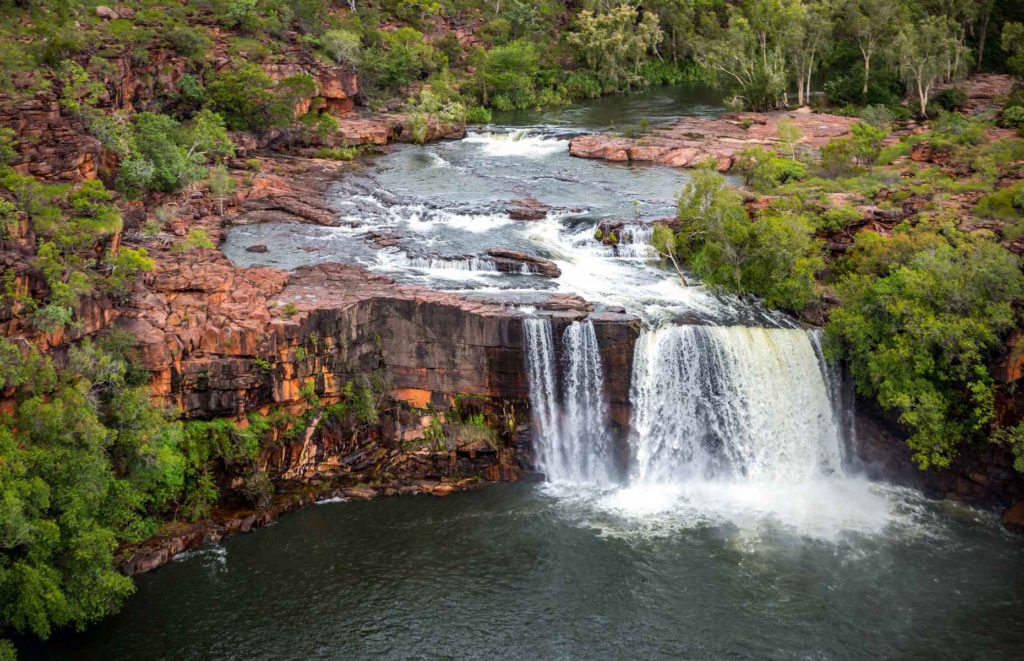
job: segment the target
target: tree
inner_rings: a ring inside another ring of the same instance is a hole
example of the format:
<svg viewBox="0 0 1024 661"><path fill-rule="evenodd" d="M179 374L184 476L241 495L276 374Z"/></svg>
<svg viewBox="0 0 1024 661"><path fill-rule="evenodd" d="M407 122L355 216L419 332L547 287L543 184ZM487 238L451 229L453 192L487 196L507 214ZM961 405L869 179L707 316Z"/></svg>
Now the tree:
<svg viewBox="0 0 1024 661"><path fill-rule="evenodd" d="M787 41L787 57L790 67L796 69L797 102L800 106L810 102L812 77L817 67L821 53L825 48L832 31L833 9L830 3L823 1L814 1L796 5L799 19L792 24L789 31L790 37Z"/></svg>
<svg viewBox="0 0 1024 661"><path fill-rule="evenodd" d="M915 228L899 226L891 240L866 232L858 234L855 247L858 261L873 268L846 276L836 289L841 304L832 311L826 330L828 355L846 360L860 394L873 397L884 407L895 411L911 433L908 443L922 468L947 466L956 455L958 445L982 434L994 420L994 385L986 367L989 354L999 345L1000 335L1014 324L1013 302L1024 294L1024 280L1015 257L994 242L926 222ZM924 236L904 239L905 234Z"/></svg>
<svg viewBox="0 0 1024 661"><path fill-rule="evenodd" d="M153 190L168 192L175 192L196 179L197 172L187 150L180 144L181 130L180 124L170 116L149 112L143 112L135 115L135 128L138 153L145 161L152 165L152 175L146 185Z"/></svg>
<svg viewBox="0 0 1024 661"><path fill-rule="evenodd" d="M209 82L206 89L206 99L210 109L220 114L229 129L241 131L265 129L269 122L268 106L271 100L272 79L260 68L250 63L246 63L237 67L215 75Z"/></svg>
<svg viewBox="0 0 1024 661"><path fill-rule="evenodd" d="M713 16L705 16L702 31L705 35L695 56L698 62L724 87L733 91L737 97L756 110L776 108L783 102L787 84L785 49L774 41L767 22L756 28L740 10L731 7L727 27L720 28Z"/></svg>
<svg viewBox="0 0 1024 661"><path fill-rule="evenodd" d="M1009 69L1015 73L1020 75L1024 75L1024 23L1009 21L1003 25L1000 43L1001 47L1008 57L1006 62Z"/></svg>
<svg viewBox="0 0 1024 661"><path fill-rule="evenodd" d="M928 102L935 84L940 81L948 68L948 64L958 46L950 20L943 16L929 16L916 24L910 23L904 25L897 37L895 45L901 74L908 85L914 88L918 102L920 115L925 117Z"/></svg>
<svg viewBox="0 0 1024 661"><path fill-rule="evenodd" d="M657 230L651 241L658 252L672 261L682 277L680 262L684 261L705 283L739 294L751 294L762 297L767 305L798 311L804 309L814 297L814 274L823 267L820 242L813 238L813 227L808 218L789 212L768 212L751 221L738 193L726 186L725 179L708 165L695 169L679 198L680 230L674 234L666 229Z"/></svg>
<svg viewBox="0 0 1024 661"><path fill-rule="evenodd" d="M235 156L234 145L230 138L224 121L221 116L207 109L201 109L185 128L183 134L183 142L187 147L186 157L193 162L204 163L212 156L218 158Z"/></svg>
<svg viewBox="0 0 1024 661"><path fill-rule="evenodd" d="M223 216L224 210L224 201L228 195L234 192L235 188L235 180L233 179L225 166L221 164L211 168L208 180L208 184L211 195L217 200L219 215Z"/></svg>
<svg viewBox="0 0 1024 661"><path fill-rule="evenodd" d="M890 0L847 0L843 14L842 21L845 30L856 42L863 61L863 86L862 95L866 99L868 94L873 60L878 54L895 35L901 22L901 4Z"/></svg>
<svg viewBox="0 0 1024 661"><path fill-rule="evenodd" d="M663 36L656 14L649 12L638 13L638 8L626 4L622 4L599 14L585 9L577 17L577 29L567 35L568 42L573 44L589 67L603 77L617 85L625 83L628 88L632 81L639 76L640 66L646 54L661 43Z"/></svg>
<svg viewBox="0 0 1024 661"><path fill-rule="evenodd" d="M853 154L859 165L867 168L869 173L877 161L882 147L882 143L889 134L888 129L875 126L866 122L856 122L851 127L851 133Z"/></svg>
<svg viewBox="0 0 1024 661"><path fill-rule="evenodd" d="M477 57L478 66L476 76L480 88L481 98L484 105L488 105L494 95L501 95L511 100L515 106L518 99L532 97L535 76L539 67L538 55L532 44L524 40L516 40L506 45L493 48Z"/></svg>
<svg viewBox="0 0 1024 661"><path fill-rule="evenodd" d="M184 463L177 449L181 428L150 405L145 385L139 383L122 352L127 343L113 334L94 342L87 340L69 352L66 368L57 373L49 359L31 350L26 355L1 338L0 350L6 370L0 370L0 387L17 387L18 406L15 418L0 419L0 568L0 627L47 638L54 627L73 625L79 629L115 611L133 589L131 580L114 570L113 553L118 544L138 541L155 533L155 523L148 515L163 506L182 487Z"/></svg>

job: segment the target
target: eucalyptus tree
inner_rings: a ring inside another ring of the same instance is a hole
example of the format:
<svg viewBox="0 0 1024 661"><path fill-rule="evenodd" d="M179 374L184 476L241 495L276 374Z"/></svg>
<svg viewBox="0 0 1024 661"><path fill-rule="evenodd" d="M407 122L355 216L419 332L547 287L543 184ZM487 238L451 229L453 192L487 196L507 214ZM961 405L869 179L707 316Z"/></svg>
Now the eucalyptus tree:
<svg viewBox="0 0 1024 661"><path fill-rule="evenodd" d="M948 70L950 61L959 47L955 26L947 16L929 16L918 22L908 22L903 25L896 39L895 46L900 72L905 82L913 89L918 101L920 115L925 116L929 98L936 84L941 81Z"/></svg>
<svg viewBox="0 0 1024 661"><path fill-rule="evenodd" d="M845 31L856 42L863 60L863 82L862 95L866 98L869 90L872 62L895 36L898 31L904 9L901 4L892 0L846 0L841 20Z"/></svg>

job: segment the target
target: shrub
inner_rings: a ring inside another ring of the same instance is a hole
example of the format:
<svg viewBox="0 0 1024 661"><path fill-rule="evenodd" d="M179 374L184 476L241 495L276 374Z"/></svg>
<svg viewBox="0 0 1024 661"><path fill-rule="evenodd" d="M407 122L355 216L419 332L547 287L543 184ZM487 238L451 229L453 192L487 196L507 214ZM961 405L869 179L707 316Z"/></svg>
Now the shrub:
<svg viewBox="0 0 1024 661"><path fill-rule="evenodd" d="M338 64L359 65L361 46L359 35L346 30L328 30L320 39L321 48Z"/></svg>
<svg viewBox="0 0 1024 661"><path fill-rule="evenodd" d="M191 228L187 237L175 243L172 247L172 252L176 254L183 254L198 250L216 248L205 229L201 228Z"/></svg>
<svg viewBox="0 0 1024 661"><path fill-rule="evenodd" d="M179 53L196 62L200 62L205 58L206 54L212 46L211 40L202 29L188 26L178 26L165 33L165 37L170 47Z"/></svg>
<svg viewBox="0 0 1024 661"><path fill-rule="evenodd" d="M1002 125L1008 128L1013 128L1020 129L1024 128L1024 107L1020 106L1010 106L1003 109L1001 121Z"/></svg>
<svg viewBox="0 0 1024 661"><path fill-rule="evenodd" d="M185 148L179 143L180 135L180 125L176 120L168 116L150 112L145 112L135 115L135 128L138 156L152 166L152 173L145 185L154 190L166 192L174 192L195 180L199 175ZM133 165L137 170L124 184L129 187L139 182L135 179L141 179L145 168Z"/></svg>
<svg viewBox="0 0 1024 661"><path fill-rule="evenodd" d="M967 103L967 96L963 89L955 88L947 88L936 93L932 98L932 103L947 112L961 111Z"/></svg>
<svg viewBox="0 0 1024 661"><path fill-rule="evenodd" d="M242 131L251 130L259 130L267 127L270 121L269 110L273 81L262 69L248 62L213 76L206 88L206 96L209 107L222 116L229 129Z"/></svg>
<svg viewBox="0 0 1024 661"><path fill-rule="evenodd" d="M466 111L466 122L472 124L489 124L492 120L492 114L490 109L482 106L471 106Z"/></svg>
<svg viewBox="0 0 1024 661"><path fill-rule="evenodd" d="M755 222L751 221L738 193L726 187L724 178L709 166L696 169L680 196L679 207L680 228L677 234L661 225L651 241L657 251L677 264L684 259L705 283L739 294L752 294L763 297L767 305L797 311L804 309L813 299L815 273L823 267L820 242L812 238L813 226L805 216L790 212L769 212L761 214Z"/></svg>
<svg viewBox="0 0 1024 661"><path fill-rule="evenodd" d="M833 177L848 176L856 171L854 160L857 152L852 138L846 138L835 138L821 149L820 162L823 171L826 176Z"/></svg>
<svg viewBox="0 0 1024 661"><path fill-rule="evenodd" d="M316 153L316 157L322 159L341 161L352 161L358 154L358 147L345 147L325 148L319 149Z"/></svg>
<svg viewBox="0 0 1024 661"><path fill-rule="evenodd" d="M974 212L980 217L1007 220L1015 220L1024 217L1024 182L1016 185L998 189L981 197L974 208Z"/></svg>
<svg viewBox="0 0 1024 661"><path fill-rule="evenodd" d="M746 184L760 191L768 191L781 184L791 181L797 181L807 177L807 169L805 164L794 159L779 157L763 147L751 147L740 152L737 156L735 166L737 170L743 177Z"/></svg>

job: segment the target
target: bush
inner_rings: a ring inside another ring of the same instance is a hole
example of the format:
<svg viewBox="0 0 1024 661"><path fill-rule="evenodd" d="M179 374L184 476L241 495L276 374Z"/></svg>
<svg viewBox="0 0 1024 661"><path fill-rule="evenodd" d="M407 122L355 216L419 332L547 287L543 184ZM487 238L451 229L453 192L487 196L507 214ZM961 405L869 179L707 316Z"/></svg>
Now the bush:
<svg viewBox="0 0 1024 661"><path fill-rule="evenodd" d="M138 156L152 166L152 173L148 181L144 182L145 186L154 190L165 192L175 192L196 179L199 175L185 148L179 143L180 135L180 125L176 120L166 115L148 112L135 115L135 128ZM136 181L146 168L133 165L134 173L130 173L131 178L124 182L125 186L130 188L143 182Z"/></svg>
<svg viewBox="0 0 1024 661"><path fill-rule="evenodd" d="M1020 106L1005 107L1002 113L1001 123L1004 127L1011 128L1020 129L1024 128L1024 107Z"/></svg>
<svg viewBox="0 0 1024 661"><path fill-rule="evenodd" d="M974 208L974 213L983 218L990 218L1004 220L1016 220L1024 217L1024 182L996 190L981 197Z"/></svg>
<svg viewBox="0 0 1024 661"><path fill-rule="evenodd" d="M187 26L178 26L167 32L165 38L172 49L194 61L200 62L205 58L206 54L212 46L212 42L205 32L200 29Z"/></svg>
<svg viewBox="0 0 1024 661"><path fill-rule="evenodd" d="M260 68L247 62L234 68L213 76L206 87L206 97L208 106L223 117L229 129L243 131L258 130L268 127L270 119L268 108L272 98L271 91L274 81Z"/></svg>
<svg viewBox="0 0 1024 661"><path fill-rule="evenodd" d="M696 169L680 197L679 208L680 230L675 235L663 225L655 232L652 243L658 252L678 266L684 260L705 283L739 294L751 294L762 297L767 305L797 311L803 310L814 297L815 273L823 267L820 243L813 238L813 226L806 216L790 212L765 212L752 223L739 195L726 187L724 178L709 166Z"/></svg>
<svg viewBox="0 0 1024 661"><path fill-rule="evenodd" d="M736 169L743 177L746 184L759 191L768 191L784 183L801 180L807 177L807 169L805 164L797 160L778 156L768 150L761 147L751 147L740 152L737 156L735 164Z"/></svg>
<svg viewBox="0 0 1024 661"><path fill-rule="evenodd" d="M466 112L466 122L470 124L489 124L492 120L492 114L489 108L481 106L470 106Z"/></svg>
<svg viewBox="0 0 1024 661"><path fill-rule="evenodd" d="M964 90L957 88L948 88L940 91L933 96L931 102L946 112L960 111L964 108L967 102L967 96Z"/></svg>
<svg viewBox="0 0 1024 661"><path fill-rule="evenodd" d="M328 30L320 39L321 48L338 64L358 65L360 60L361 42L359 35L346 30Z"/></svg>
<svg viewBox="0 0 1024 661"><path fill-rule="evenodd" d="M856 155L855 145L852 138L835 138L821 149L820 160L821 166L825 175L833 178L850 175L857 171L853 161Z"/></svg>
<svg viewBox="0 0 1024 661"><path fill-rule="evenodd" d="M336 147L334 148L321 148L316 153L316 158L339 161L352 161L358 154L358 148L354 147Z"/></svg>

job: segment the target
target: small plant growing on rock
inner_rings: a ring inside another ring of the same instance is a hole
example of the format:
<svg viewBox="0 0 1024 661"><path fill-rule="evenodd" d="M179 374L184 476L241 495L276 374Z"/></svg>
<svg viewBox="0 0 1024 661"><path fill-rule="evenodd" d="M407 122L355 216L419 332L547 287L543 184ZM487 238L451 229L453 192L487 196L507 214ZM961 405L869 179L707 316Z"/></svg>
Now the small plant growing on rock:
<svg viewBox="0 0 1024 661"><path fill-rule="evenodd" d="M186 238L174 244L170 251L175 254L184 254L189 253L197 249L213 249L215 246L204 228L192 228Z"/></svg>

